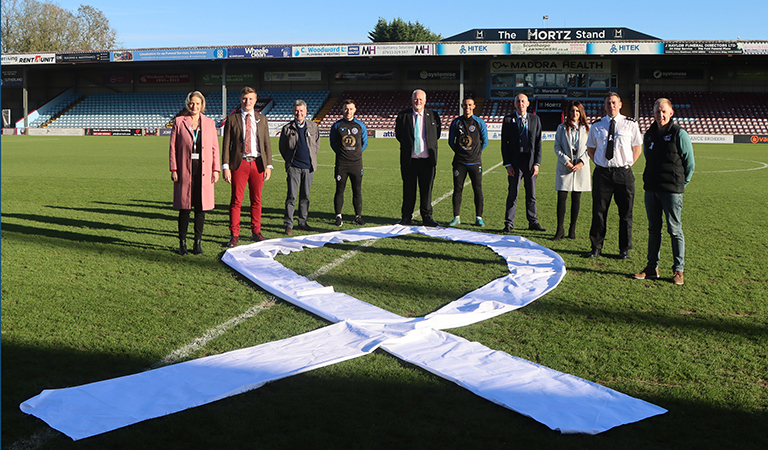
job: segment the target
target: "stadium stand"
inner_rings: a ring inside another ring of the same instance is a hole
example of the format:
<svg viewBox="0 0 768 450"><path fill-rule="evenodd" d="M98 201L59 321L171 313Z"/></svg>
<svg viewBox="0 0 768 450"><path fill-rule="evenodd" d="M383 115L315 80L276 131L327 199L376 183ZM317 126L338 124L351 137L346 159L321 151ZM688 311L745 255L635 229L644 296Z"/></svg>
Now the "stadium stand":
<svg viewBox="0 0 768 450"><path fill-rule="evenodd" d="M672 101L675 112L674 120L691 134L722 134L731 135L764 134L768 133L768 94L760 93L718 92L660 92L648 91L641 93L640 99L638 123L641 132L645 132L653 121L653 104L657 98L666 97ZM504 116L514 112L514 99L502 99L486 101L479 115L488 123L500 123ZM585 108L588 122L593 122L604 116L603 98L586 98L581 100ZM624 108L631 108L634 99L624 99Z"/></svg>
<svg viewBox="0 0 768 450"><path fill-rule="evenodd" d="M39 109L37 117L29 123L29 127L33 128L44 127L63 112L64 112L83 97L83 95L78 93L72 93L57 97L43 107Z"/></svg>
<svg viewBox="0 0 768 450"><path fill-rule="evenodd" d="M486 101L479 115L482 118L488 123L501 123L505 115L514 114L514 99L494 99ZM588 121L591 122L600 118L604 115L603 103L603 99L580 99L584 106Z"/></svg>
<svg viewBox="0 0 768 450"><path fill-rule="evenodd" d="M102 128L106 129L127 128L161 128L170 126L173 118L183 111L183 105L187 93L166 92L164 93L102 93L92 94L51 122L48 126L55 128ZM270 121L281 122L292 120L293 101L301 97L308 105L308 118L312 119L325 102L329 95L329 91L259 91L259 99L271 99L267 106L267 115ZM223 118L221 112L222 104L221 91L206 94L206 115L212 118L220 125ZM227 92L227 110L234 110L239 104L239 91ZM31 126L45 126L45 122L39 119Z"/></svg>
<svg viewBox="0 0 768 450"><path fill-rule="evenodd" d="M30 123L30 127L77 128L160 128L169 126L173 118L182 111L186 93L176 92L159 93L98 93L85 97L81 94L73 93L57 97ZM641 92L639 126L643 133L653 121L652 108L655 98L666 97L672 101L675 112L674 120L691 134L768 134L768 93L712 92L648 92ZM347 98L355 99L357 108L357 117L364 121L369 129L393 129L396 114L410 105L410 91L389 90L375 91L348 90L331 99L329 91L258 91L259 100L269 100L263 111L272 123L286 122L293 119L292 109L294 101L300 97L308 103L308 117L318 121L321 129L329 129L333 123L342 117L342 101ZM427 106L441 115L443 129L447 129L450 123L458 114L458 91L427 91ZM488 123L500 123L504 116L514 112L513 99L475 99L478 106L476 113ZM206 114L220 124L223 118L221 111L221 91L206 92ZM590 123L604 115L602 98L582 99ZM227 108L231 111L239 105L239 91L229 91L227 95ZM625 107L632 104L633 99L626 99Z"/></svg>
<svg viewBox="0 0 768 450"><path fill-rule="evenodd" d="M170 92L166 93L97 93L89 96L52 122L48 127L59 128L102 128L106 129L127 128L161 128L167 126L170 121L182 108L187 93Z"/></svg>
<svg viewBox="0 0 768 450"><path fill-rule="evenodd" d="M217 125L221 125L224 117L221 112L222 110L222 96L221 91L214 91L216 92L204 93L206 100L206 107L204 114L215 121ZM227 91L227 110L231 111L239 105L239 91ZM259 100L264 100L264 95L259 94L258 96Z"/></svg>
<svg viewBox="0 0 768 450"><path fill-rule="evenodd" d="M338 120L342 117L343 101L348 98L354 99L357 110L356 117L364 122L369 129L393 129L397 113L411 105L411 91L397 91L393 90L373 91L361 91L349 90L340 94L328 112L319 123L320 129L328 129ZM427 91L427 108L433 109L440 115L443 129L447 129L453 119L458 116L459 93L455 91ZM476 99L477 104L482 99Z"/></svg>
<svg viewBox="0 0 768 450"><path fill-rule="evenodd" d="M514 112L514 99L503 99L501 100L486 100L478 115L486 121L486 123L501 123L504 116Z"/></svg>
<svg viewBox="0 0 768 450"><path fill-rule="evenodd" d="M286 122L293 119L293 105L296 99L303 99L307 104L307 118L313 119L329 97L329 91L257 91L259 102L268 99L272 100L262 112L266 115L270 122ZM221 91L215 91L206 94L206 115L215 120L219 126L224 118L221 113L222 104ZM239 105L239 91L227 91L227 110L231 112Z"/></svg>
<svg viewBox="0 0 768 450"><path fill-rule="evenodd" d="M722 134L733 135L762 134L768 133L768 94L752 92L747 93L731 92L668 92L664 91L652 92L648 91L641 94L640 99L640 116L638 120L642 133L653 123L652 107L656 99L662 97L668 98L672 102L675 113L673 119L683 128L691 134Z"/></svg>
<svg viewBox="0 0 768 450"><path fill-rule="evenodd" d="M303 99L307 104L307 119L314 119L321 108L330 95L329 91L264 91L259 93L260 96L270 97L274 102L272 109L268 112L267 116L270 121L281 122L285 122L293 120L293 105L296 99Z"/></svg>

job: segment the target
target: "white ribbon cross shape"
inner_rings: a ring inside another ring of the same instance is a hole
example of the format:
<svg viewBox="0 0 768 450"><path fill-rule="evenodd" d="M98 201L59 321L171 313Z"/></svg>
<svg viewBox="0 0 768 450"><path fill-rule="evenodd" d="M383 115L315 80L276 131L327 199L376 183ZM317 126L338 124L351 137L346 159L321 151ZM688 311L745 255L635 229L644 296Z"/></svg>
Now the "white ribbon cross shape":
<svg viewBox="0 0 768 450"><path fill-rule="evenodd" d="M455 383L488 400L527 416L563 433L596 434L617 426L665 413L665 409L577 377L559 372L441 331L478 322L523 307L556 287L565 275L564 261L554 252L522 237L494 235L450 228L406 227L395 225L269 240L228 250L222 260L265 290L334 323L314 331L282 340L189 361L136 374L75 387L45 391L21 404L22 411L34 415L74 439L81 439L142 421L192 408L257 388L269 382L367 354L380 347L391 354ZM333 243L351 242L407 235L412 233L487 246L506 260L510 273L421 318L405 318L300 276L274 260L274 256Z"/></svg>

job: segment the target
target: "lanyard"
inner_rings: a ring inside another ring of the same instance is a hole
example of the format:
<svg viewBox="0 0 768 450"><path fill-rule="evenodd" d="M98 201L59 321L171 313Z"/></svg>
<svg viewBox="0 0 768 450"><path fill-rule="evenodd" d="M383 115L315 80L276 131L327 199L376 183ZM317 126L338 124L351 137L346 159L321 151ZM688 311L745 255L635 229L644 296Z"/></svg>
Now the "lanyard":
<svg viewBox="0 0 768 450"><path fill-rule="evenodd" d="M519 130L519 134L521 138L526 136L527 130L527 121L520 117L519 120L519 124L518 126Z"/></svg>
<svg viewBox="0 0 768 450"><path fill-rule="evenodd" d="M195 130L192 130L193 136L193 147L197 145L196 144L199 134L199 129Z"/></svg>

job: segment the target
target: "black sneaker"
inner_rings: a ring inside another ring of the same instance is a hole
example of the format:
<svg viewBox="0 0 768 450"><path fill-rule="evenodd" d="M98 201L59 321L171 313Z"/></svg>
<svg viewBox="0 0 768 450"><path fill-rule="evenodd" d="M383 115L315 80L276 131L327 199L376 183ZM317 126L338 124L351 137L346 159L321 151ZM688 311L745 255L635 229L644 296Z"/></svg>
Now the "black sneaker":
<svg viewBox="0 0 768 450"><path fill-rule="evenodd" d="M356 225L362 226L366 224L365 223L361 217L362 216L355 216L355 217L352 223Z"/></svg>
<svg viewBox="0 0 768 450"><path fill-rule="evenodd" d="M343 224L342 216L341 215L337 215L335 219L335 220L334 224L339 227L341 227Z"/></svg>

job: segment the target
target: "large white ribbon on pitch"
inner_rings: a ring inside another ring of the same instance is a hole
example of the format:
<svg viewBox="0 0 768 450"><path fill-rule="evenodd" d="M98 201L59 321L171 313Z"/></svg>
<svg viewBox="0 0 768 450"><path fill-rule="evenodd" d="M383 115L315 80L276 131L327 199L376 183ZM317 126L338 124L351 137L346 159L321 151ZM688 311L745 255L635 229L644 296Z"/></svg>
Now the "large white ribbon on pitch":
<svg viewBox="0 0 768 450"><path fill-rule="evenodd" d="M334 323L329 326L291 338L185 362L132 375L70 388L47 390L21 404L21 410L37 417L73 439L82 439L152 418L174 413L254 389L272 381L367 354L379 348L463 387L488 400L532 418L561 433L596 434L617 426L665 413L664 409L580 378L553 370L447 333L441 330L472 324L524 306L555 288L565 274L564 262L556 253L522 237L493 235L464 230L401 226L397 225L335 232L265 241L228 250L222 260L265 290ZM351 242L406 235L412 233L487 246L506 260L510 273L423 317L405 318L300 276L274 260L274 256L333 243Z"/></svg>

